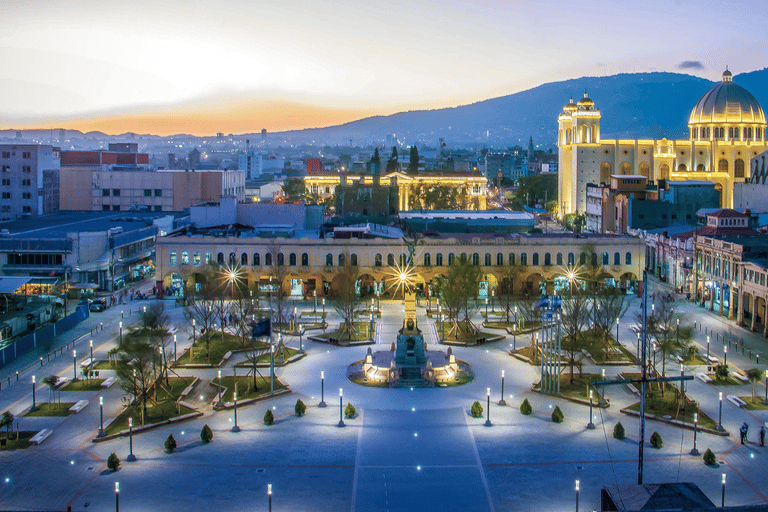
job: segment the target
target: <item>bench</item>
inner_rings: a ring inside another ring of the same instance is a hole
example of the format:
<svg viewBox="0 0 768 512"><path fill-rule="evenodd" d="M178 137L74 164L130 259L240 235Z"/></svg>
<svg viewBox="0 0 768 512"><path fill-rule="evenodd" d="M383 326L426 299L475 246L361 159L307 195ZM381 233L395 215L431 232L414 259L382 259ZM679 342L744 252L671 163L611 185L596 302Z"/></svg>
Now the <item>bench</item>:
<svg viewBox="0 0 768 512"><path fill-rule="evenodd" d="M117 377L110 377L101 383L101 387L105 388L109 388L110 387L117 381Z"/></svg>
<svg viewBox="0 0 768 512"><path fill-rule="evenodd" d="M223 357L222 358L222 362L225 361L226 361L231 357L232 353L230 350L229 352L225 353Z"/></svg>
<svg viewBox="0 0 768 512"><path fill-rule="evenodd" d="M684 361L684 360L681 356L677 355L673 355L673 360L677 362L678 363L682 364Z"/></svg>
<svg viewBox="0 0 768 512"><path fill-rule="evenodd" d="M69 411L72 413L78 413L84 409L85 407L89 405L89 401L87 400L80 400L71 407L70 406Z"/></svg>
<svg viewBox="0 0 768 512"><path fill-rule="evenodd" d="M735 371L729 374L738 380L744 383L748 382L749 380L745 375L737 371Z"/></svg>
<svg viewBox="0 0 768 512"><path fill-rule="evenodd" d="M70 378L68 377L63 377L58 380L55 387L58 389L66 385L70 380Z"/></svg>
<svg viewBox="0 0 768 512"><path fill-rule="evenodd" d="M631 383L627 383L626 385L627 389L635 395L638 396L640 396L640 391Z"/></svg>
<svg viewBox="0 0 768 512"><path fill-rule="evenodd" d="M90 357L81 362L80 365L82 368L86 368L90 366L91 366L92 362L90 358Z"/></svg>
<svg viewBox="0 0 768 512"><path fill-rule="evenodd" d="M696 373L696 377L700 380L705 383L710 383L714 380L713 379L704 373Z"/></svg>
<svg viewBox="0 0 768 512"><path fill-rule="evenodd" d="M52 434L52 429L43 429L30 439L30 444L39 445Z"/></svg>
<svg viewBox="0 0 768 512"><path fill-rule="evenodd" d="M729 395L728 394L727 399L735 405L740 408L746 405L746 402L745 402L741 399L735 395Z"/></svg>
<svg viewBox="0 0 768 512"><path fill-rule="evenodd" d="M719 359L717 357L710 354L708 357L708 359L711 364L715 364L715 365L719 363Z"/></svg>

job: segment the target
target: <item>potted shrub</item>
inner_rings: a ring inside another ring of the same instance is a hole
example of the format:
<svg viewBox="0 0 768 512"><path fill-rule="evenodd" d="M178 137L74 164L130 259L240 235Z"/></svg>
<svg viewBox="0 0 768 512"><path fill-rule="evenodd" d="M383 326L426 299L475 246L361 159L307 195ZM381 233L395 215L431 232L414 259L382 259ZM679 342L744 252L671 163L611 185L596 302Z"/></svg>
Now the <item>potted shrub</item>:
<svg viewBox="0 0 768 512"><path fill-rule="evenodd" d="M203 427L200 434L201 441L206 444L210 443L213 437L213 435L212 431L208 425L207 424L203 426Z"/></svg>
<svg viewBox="0 0 768 512"><path fill-rule="evenodd" d="M551 416L552 421L556 423L560 423L564 421L564 415L562 411L559 407L560 406L556 406Z"/></svg>
<svg viewBox="0 0 768 512"><path fill-rule="evenodd" d="M169 453L173 453L177 446L177 443L175 439L172 434L169 434L168 438L165 440L164 445L165 450Z"/></svg>
<svg viewBox="0 0 768 512"><path fill-rule="evenodd" d="M271 409L267 409L267 410L264 415L263 420L264 424L268 425L269 426L273 424L274 422L274 416Z"/></svg>
<svg viewBox="0 0 768 512"><path fill-rule="evenodd" d="M478 418L482 418L484 409L483 408L479 401L475 401L472 405L471 408L470 413L472 417Z"/></svg>
<svg viewBox="0 0 768 512"><path fill-rule="evenodd" d="M107 460L107 466L109 470L114 472L118 469L120 462L120 460L114 452L112 453L111 453Z"/></svg>
<svg viewBox="0 0 768 512"><path fill-rule="evenodd" d="M298 399L295 405L295 411L296 415L300 417L304 415L306 411L306 405L301 401L303 400Z"/></svg>
<svg viewBox="0 0 768 512"><path fill-rule="evenodd" d="M344 410L344 415L348 418L353 418L356 414L356 410L354 406L350 403L348 403Z"/></svg>
<svg viewBox="0 0 768 512"><path fill-rule="evenodd" d="M617 439L621 440L625 438L625 430L621 422L618 422L615 426L613 432L613 437Z"/></svg>
<svg viewBox="0 0 768 512"><path fill-rule="evenodd" d="M521 414L525 415L529 415L532 414L532 407L528 399L526 398L522 403L520 406L520 410Z"/></svg>

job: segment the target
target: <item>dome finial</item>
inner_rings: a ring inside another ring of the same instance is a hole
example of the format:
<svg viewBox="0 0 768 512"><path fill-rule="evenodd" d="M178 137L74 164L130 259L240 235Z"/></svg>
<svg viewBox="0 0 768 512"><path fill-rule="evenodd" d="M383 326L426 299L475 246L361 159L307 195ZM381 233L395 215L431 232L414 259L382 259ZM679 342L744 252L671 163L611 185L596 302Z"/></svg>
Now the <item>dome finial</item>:
<svg viewBox="0 0 768 512"><path fill-rule="evenodd" d="M588 96L586 88L585 87L584 98L588 98Z"/></svg>
<svg viewBox="0 0 768 512"><path fill-rule="evenodd" d="M732 81L732 74L729 70L727 65L726 64L726 69L723 73L722 78L723 78L723 82L728 82Z"/></svg>

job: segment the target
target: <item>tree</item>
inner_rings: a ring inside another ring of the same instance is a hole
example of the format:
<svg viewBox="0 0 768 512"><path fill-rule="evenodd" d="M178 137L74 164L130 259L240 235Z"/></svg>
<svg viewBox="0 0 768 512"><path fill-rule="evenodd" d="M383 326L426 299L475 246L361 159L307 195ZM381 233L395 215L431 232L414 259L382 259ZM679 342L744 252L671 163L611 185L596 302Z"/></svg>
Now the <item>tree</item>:
<svg viewBox="0 0 768 512"><path fill-rule="evenodd" d="M454 260L449 267L445 277L437 282L437 286L442 306L448 317L451 327L448 337L454 336L456 340L474 336L477 330L471 320L477 311L477 305L475 300L478 290L478 284L481 280L482 270L479 265L473 265L466 255L462 254Z"/></svg>
<svg viewBox="0 0 768 512"><path fill-rule="evenodd" d="M355 313L359 305L361 300L356 290L356 284L360 273L358 267L351 265L349 252L344 252L343 265L339 266L336 275L333 279L333 287L331 293L331 303L336 311L342 318L343 322L340 328L340 336L346 334L348 341L352 339L354 332L354 323Z"/></svg>
<svg viewBox="0 0 768 512"><path fill-rule="evenodd" d="M290 268L286 265L284 260L285 256L282 252L281 246L277 244L271 244L269 250L272 262L269 273L270 275L270 286L272 286L274 281L274 290L270 290L270 304L273 310L273 321L280 329L286 322L286 312L283 308L286 295L283 286L286 279L290 274Z"/></svg>
<svg viewBox="0 0 768 512"><path fill-rule="evenodd" d="M306 193L305 185L303 179L299 178L290 178L285 180L282 186L282 190L285 202L288 203L299 203L304 200Z"/></svg>
<svg viewBox="0 0 768 512"><path fill-rule="evenodd" d="M376 173L380 173L381 167L380 169L381 162L380 158L379 149L375 148L374 154L370 161L370 163L374 165L376 168Z"/></svg>
<svg viewBox="0 0 768 512"><path fill-rule="evenodd" d="M555 406L555 408L551 416L552 421L556 423L560 423L564 421L564 415L562 411L559 407L560 406Z"/></svg>
<svg viewBox="0 0 768 512"><path fill-rule="evenodd" d="M419 167L419 156L417 147L414 144L410 149L410 153L409 164L407 170L408 174L417 174Z"/></svg>
<svg viewBox="0 0 768 512"><path fill-rule="evenodd" d="M650 438L650 443L653 448L658 449L662 448L663 446L663 440L660 434L656 431L654 431Z"/></svg>
<svg viewBox="0 0 768 512"><path fill-rule="evenodd" d="M646 316L646 328L648 335L653 337L656 341L662 353L662 376L665 377L666 361L668 354L677 352L686 347L687 341L690 337L690 330L682 331L678 331L676 327L679 316L674 313L674 298L663 293L658 296L651 314ZM642 325L642 313L638 313L638 324ZM662 397L664 394L664 384L661 388Z"/></svg>
<svg viewBox="0 0 768 512"><path fill-rule="evenodd" d="M53 397L53 392L57 385L59 381L59 377L55 375L49 375L40 380L41 382L49 387L49 403L53 402L52 395Z"/></svg>
<svg viewBox="0 0 768 512"><path fill-rule="evenodd" d="M148 306L145 311L142 312L141 317L142 325L145 329L166 332L169 321L169 317L165 312L165 306L163 302L159 301L155 301Z"/></svg>
<svg viewBox="0 0 768 512"><path fill-rule="evenodd" d="M300 417L304 415L306 411L306 405L299 399L298 399L295 405L295 414Z"/></svg>
<svg viewBox="0 0 768 512"><path fill-rule="evenodd" d="M205 424L202 429L200 435L201 441L206 444L210 443L213 437L213 433L210 427L206 424Z"/></svg>
<svg viewBox="0 0 768 512"><path fill-rule="evenodd" d="M472 405L470 411L471 416L475 418L481 418L483 415L483 408L479 401L475 401Z"/></svg>
<svg viewBox="0 0 768 512"><path fill-rule="evenodd" d="M514 310L515 304L515 289L520 289L518 281L526 268L521 265L511 264L501 268L499 276L499 285L496 289L496 296L500 306L504 311L506 315L506 322L508 325L511 321L510 317Z"/></svg>
<svg viewBox="0 0 768 512"><path fill-rule="evenodd" d="M194 294L190 294L189 300L187 301L186 314L190 322L195 321L195 327L200 329L200 338L206 344L207 352L207 357L210 357L210 332L215 321L216 317L216 299L218 295L218 287L215 280L214 270L206 270L199 280L200 289Z"/></svg>
<svg viewBox="0 0 768 512"><path fill-rule="evenodd" d="M561 326L562 330L561 343L561 348L568 356L567 364L570 368L570 382L574 383L574 366L578 365L581 376L581 360L575 359L584 350L593 354L599 345L594 336L588 336L588 326L590 315L589 302L587 296L582 293L576 293L569 296L563 296L561 304Z"/></svg>
<svg viewBox="0 0 768 512"><path fill-rule="evenodd" d="M602 335L603 341L603 357L606 362L613 353L610 349L612 344L612 334L616 328L616 320L622 317L626 311L629 305L626 299L626 295L622 293L620 289L615 287L608 287L602 289L596 288L593 298L593 316L595 328Z"/></svg>
<svg viewBox="0 0 768 512"><path fill-rule="evenodd" d="M15 416L9 411L5 411L0 418L0 429L5 426L6 430L6 438L9 439L10 437L10 429L13 423Z"/></svg>
<svg viewBox="0 0 768 512"><path fill-rule="evenodd" d="M625 438L625 430L621 422L618 422L615 426L613 432L613 437L617 439L621 440Z"/></svg>
<svg viewBox="0 0 768 512"><path fill-rule="evenodd" d="M264 415L263 419L263 423L269 426L273 424L274 422L274 416L271 410L272 409L267 409Z"/></svg>
<svg viewBox="0 0 768 512"><path fill-rule="evenodd" d="M532 414L533 410L531 405L528 399L527 398L521 403L520 410L521 414L525 415L529 415Z"/></svg>
<svg viewBox="0 0 768 512"><path fill-rule="evenodd" d="M746 371L746 375L749 380L752 384L752 401L755 402L755 389L756 383L763 379L764 371L758 368L751 368Z"/></svg>
<svg viewBox="0 0 768 512"><path fill-rule="evenodd" d="M165 450L169 453L173 453L177 446L177 443L175 439L172 434L169 434L168 438L164 441L164 446Z"/></svg>
<svg viewBox="0 0 768 512"><path fill-rule="evenodd" d="M724 364L720 364L715 366L714 371L715 369L715 376L717 381L723 380L727 380L729 376L730 371L728 365Z"/></svg>
<svg viewBox="0 0 768 512"><path fill-rule="evenodd" d="M398 152L396 146L392 146L392 153L388 161L386 166L385 173L388 174L392 172L397 172L399 169Z"/></svg>
<svg viewBox="0 0 768 512"><path fill-rule="evenodd" d="M344 413L345 417L352 419L356 414L356 410L354 406L350 403L348 403L344 409Z"/></svg>
<svg viewBox="0 0 768 512"><path fill-rule="evenodd" d="M551 200L546 203L545 207L547 211L548 212L553 216L557 217L559 212L559 204L557 200Z"/></svg>
<svg viewBox="0 0 768 512"><path fill-rule="evenodd" d="M159 356L153 346L144 340L140 340L125 344L120 354L120 362L115 369L122 389L128 393L132 394L142 407L142 426L147 412L147 403L152 400L149 393L154 382L154 375Z"/></svg>
<svg viewBox="0 0 768 512"><path fill-rule="evenodd" d="M118 468L120 463L120 460L117 455L113 452L114 453L111 453L107 460L107 465L109 470L113 472L117 471Z"/></svg>
<svg viewBox="0 0 768 512"><path fill-rule="evenodd" d="M518 178L518 186L512 198L512 203L519 207L526 206L535 206L536 202L543 201L556 200L558 191L557 174L540 174Z"/></svg>

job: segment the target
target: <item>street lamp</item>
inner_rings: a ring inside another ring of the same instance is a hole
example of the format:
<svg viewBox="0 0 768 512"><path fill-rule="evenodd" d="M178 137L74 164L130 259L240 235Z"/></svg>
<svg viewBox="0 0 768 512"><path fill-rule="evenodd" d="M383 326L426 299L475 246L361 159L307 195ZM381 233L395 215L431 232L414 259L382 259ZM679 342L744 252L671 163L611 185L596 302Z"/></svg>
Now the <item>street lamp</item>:
<svg viewBox="0 0 768 512"><path fill-rule="evenodd" d="M722 425L722 415L723 397L723 393L719 391L719 417L717 429L719 431L724 431L724 429Z"/></svg>
<svg viewBox="0 0 768 512"><path fill-rule="evenodd" d="M709 366L710 362L710 335L708 335L706 336L707 346L707 362L706 362Z"/></svg>
<svg viewBox="0 0 768 512"><path fill-rule="evenodd" d="M119 323L119 330L120 336L119 341L121 347L122 345L122 331L123 325L121 320Z"/></svg>
<svg viewBox="0 0 768 512"><path fill-rule="evenodd" d="M593 412L593 391L594 390L590 389L589 396L589 421L586 428L589 429L595 429L595 426L592 419L593 417L592 410Z"/></svg>
<svg viewBox="0 0 768 512"><path fill-rule="evenodd" d="M725 498L726 475L727 474L723 473L722 472L722 480L721 478L722 485L721 506L721 508L724 508Z"/></svg>
<svg viewBox="0 0 768 512"><path fill-rule="evenodd" d="M339 409L340 419L338 425L340 427L344 427L345 425L344 421L343 420L343 389L339 387L339 394L340 404Z"/></svg>
<svg viewBox="0 0 768 512"><path fill-rule="evenodd" d="M103 397L99 396L100 416L100 428L97 437L103 437L105 436L105 432L103 426Z"/></svg>
<svg viewBox="0 0 768 512"><path fill-rule="evenodd" d="M274 359L275 347L272 343L270 346L270 385L271 383L270 389L270 393L274 393Z"/></svg>
<svg viewBox="0 0 768 512"><path fill-rule="evenodd" d="M136 458L133 452L132 433L133 421L132 417L129 417L129 454L126 459L127 461L132 462L136 460Z"/></svg>
<svg viewBox="0 0 768 512"><path fill-rule="evenodd" d="M498 403L498 405L503 406L507 405L504 399L504 387L505 371L501 369L501 390L500 399Z"/></svg>
<svg viewBox="0 0 768 512"><path fill-rule="evenodd" d="M73 377L72 381L74 382L78 381L77 374L77 367L76 350L73 350Z"/></svg>
<svg viewBox="0 0 768 512"><path fill-rule="evenodd" d="M727 345L724 345L724 363L727 367Z"/></svg>
<svg viewBox="0 0 768 512"><path fill-rule="evenodd" d="M513 351L516 351L516 339L517 323L514 323L513 326Z"/></svg>
<svg viewBox="0 0 768 512"><path fill-rule="evenodd" d="M234 414L234 425L231 430L231 432L235 433L240 432L240 429L237 423L237 392L234 392L233 395L234 406L233 410Z"/></svg>
<svg viewBox="0 0 768 512"><path fill-rule="evenodd" d="M488 387L487 390L487 418L485 424L486 428L487 427L493 426L490 420L490 387Z"/></svg>
<svg viewBox="0 0 768 512"><path fill-rule="evenodd" d="M194 318L192 319L193 333L193 341L192 345L193 347L196 346L196 322Z"/></svg>
<svg viewBox="0 0 768 512"><path fill-rule="evenodd" d="M222 386L222 380L221 370L218 370L217 375L218 373L218 398L217 407L222 407L223 405L221 398Z"/></svg>
<svg viewBox="0 0 768 512"><path fill-rule="evenodd" d="M698 417L698 413L694 413L694 429L693 448L690 453L691 455L695 456L699 456L700 454L698 450L697 449L697 439Z"/></svg>
<svg viewBox="0 0 768 512"><path fill-rule="evenodd" d="M297 307L294 307L293 310L294 331L294 333L298 332L299 329L298 326Z"/></svg>
<svg viewBox="0 0 768 512"><path fill-rule="evenodd" d="M272 485L270 482L268 485L268 511L271 512L272 510Z"/></svg>
<svg viewBox="0 0 768 512"><path fill-rule="evenodd" d="M32 408L29 411L34 412L38 410L38 408L36 405L36 398L35 389L36 379L34 375L33 374L31 378L32 382L32 386L33 402Z"/></svg>
<svg viewBox="0 0 768 512"><path fill-rule="evenodd" d="M114 511L119 512L119 482L115 482L115 505L116 507Z"/></svg>
<svg viewBox="0 0 768 512"><path fill-rule="evenodd" d="M90 364L92 365L94 364L93 357L93 342L92 338L89 342L90 354Z"/></svg>
<svg viewBox="0 0 768 512"><path fill-rule="evenodd" d="M374 340L374 316L373 309L371 309L370 314L370 330L369 328L370 334L370 341L373 342Z"/></svg>
<svg viewBox="0 0 768 512"><path fill-rule="evenodd" d="M575 482L576 499L575 508L575 512L578 512L579 508L579 501L580 485L580 481L577 479Z"/></svg>
<svg viewBox="0 0 768 512"><path fill-rule="evenodd" d="M616 321L616 339L617 345L619 342L619 319L617 316Z"/></svg>
<svg viewBox="0 0 768 512"><path fill-rule="evenodd" d="M325 313L325 298L322 298L322 313L323 319L324 321Z"/></svg>
<svg viewBox="0 0 768 512"><path fill-rule="evenodd" d="M313 314L316 318L317 302L317 293L316 289L314 290L313 291L314 301Z"/></svg>
<svg viewBox="0 0 768 512"><path fill-rule="evenodd" d="M173 335L174 351L174 364L176 364L177 358L177 335L175 334Z"/></svg>
<svg viewBox="0 0 768 512"><path fill-rule="evenodd" d="M485 301L485 313L486 321L488 321L488 299L486 296Z"/></svg>
<svg viewBox="0 0 768 512"><path fill-rule="evenodd" d="M324 401L324 371L321 371L321 400L319 404L318 403L318 407L326 407L326 403Z"/></svg>
<svg viewBox="0 0 768 512"><path fill-rule="evenodd" d="M679 347L679 332L680 318L676 319L676 330L677 344Z"/></svg>

